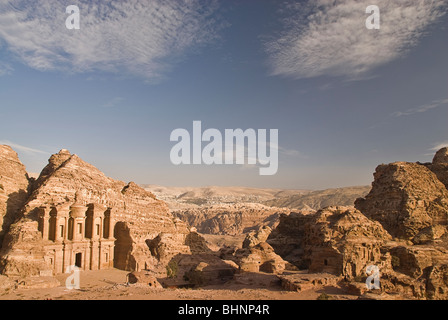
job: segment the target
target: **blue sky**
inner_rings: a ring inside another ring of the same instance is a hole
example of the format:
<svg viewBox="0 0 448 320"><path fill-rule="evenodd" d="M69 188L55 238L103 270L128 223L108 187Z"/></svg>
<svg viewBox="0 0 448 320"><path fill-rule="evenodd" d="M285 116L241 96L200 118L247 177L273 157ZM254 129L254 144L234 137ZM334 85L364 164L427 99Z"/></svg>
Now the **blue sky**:
<svg viewBox="0 0 448 320"><path fill-rule="evenodd" d="M4 1L0 2L0 143L12 145L30 172L40 172L50 155L65 147L112 177L125 181L176 186L223 185L312 189L369 184L377 164L398 161L430 161L437 148L448 145L448 40L447 2L439 0L356 1L352 0L328 1L181 1L64 1ZM237 165L172 165L169 156L174 143L169 140L171 131L177 128L191 129L193 120L201 120L204 128L279 129L279 170L275 176L259 176L257 168ZM65 29L65 8L71 4L79 5L81 30ZM380 8L381 30L367 30L365 7L375 3Z"/></svg>

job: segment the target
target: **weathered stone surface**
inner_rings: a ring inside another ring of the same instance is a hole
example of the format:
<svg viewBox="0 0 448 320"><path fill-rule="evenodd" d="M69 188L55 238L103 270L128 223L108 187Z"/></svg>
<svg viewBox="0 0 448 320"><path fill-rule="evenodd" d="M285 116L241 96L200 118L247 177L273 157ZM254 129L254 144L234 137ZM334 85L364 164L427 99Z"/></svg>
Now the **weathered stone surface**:
<svg viewBox="0 0 448 320"><path fill-rule="evenodd" d="M136 271L129 273L127 276L127 282L130 284L139 284L153 288L162 288L162 285L160 284L155 276L149 272L145 271Z"/></svg>
<svg viewBox="0 0 448 320"><path fill-rule="evenodd" d="M391 255L398 258L396 265L393 269L416 279L422 277L426 277L426 273L429 268L437 264L441 264L448 263L448 251L443 248L425 245L416 245L412 246L399 246L391 249L390 251Z"/></svg>
<svg viewBox="0 0 448 320"><path fill-rule="evenodd" d="M28 196L28 192L29 182L27 173L24 165L20 161L16 152L11 147L4 145L0 145L0 247L5 233L9 228L10 224L14 222L18 217L19 211L26 201Z"/></svg>
<svg viewBox="0 0 448 320"><path fill-rule="evenodd" d="M329 207L311 215L291 214L290 217L281 221L277 229L272 232L268 242L272 244L274 248L285 259L302 269L309 269L309 272L324 272L343 276L348 280L364 274L366 266L378 263L384 263L385 258L381 252L381 248L385 241L391 238L378 222L371 221L360 212L350 207ZM282 244L290 244L288 251L282 250ZM293 260L288 260L290 256Z"/></svg>
<svg viewBox="0 0 448 320"><path fill-rule="evenodd" d="M413 238L413 242L416 244L428 244L433 243L439 241L443 241L447 236L447 229L445 226L439 225L432 225L434 226L427 227L419 231L419 233Z"/></svg>
<svg viewBox="0 0 448 320"><path fill-rule="evenodd" d="M423 229L435 225L448 225L448 191L433 172L423 165L413 163L398 162L390 164L377 166L371 192L364 198L357 199L355 203L356 208L373 220L379 221L392 236L407 239L412 239Z"/></svg>
<svg viewBox="0 0 448 320"><path fill-rule="evenodd" d="M433 164L448 164L448 147L444 147L437 151L433 159Z"/></svg>
<svg viewBox="0 0 448 320"><path fill-rule="evenodd" d="M41 276L37 277L27 277L23 279L21 279L18 283L18 288L27 289L38 289L53 288L57 287L61 285L59 281L54 277L50 276Z"/></svg>
<svg viewBox="0 0 448 320"><path fill-rule="evenodd" d="M12 225L4 240L4 245L2 249L2 259L0 262L0 268L3 274L15 278L25 278L31 276L39 276L42 274L52 274L52 267L46 263L45 259L44 242L42 238L42 234L37 230L37 222L26 219L22 219L22 220Z"/></svg>
<svg viewBox="0 0 448 320"><path fill-rule="evenodd" d="M442 300L448 300L448 264L435 264L431 269L428 276L427 289L427 296L429 299Z"/></svg>
<svg viewBox="0 0 448 320"><path fill-rule="evenodd" d="M241 249L237 250L234 254L234 260L239 266L240 271L245 272L262 272L280 274L285 270L286 263L280 256L275 253L273 248L269 244L265 242L261 242L256 245Z"/></svg>
<svg viewBox="0 0 448 320"><path fill-rule="evenodd" d="M326 273L317 273L313 274L303 273L295 273L297 274L279 275L278 276L281 281L282 289L289 291L295 291L299 292L312 289L317 289L321 288L325 286L337 286L340 281L341 281L341 277L336 276L332 274Z"/></svg>
<svg viewBox="0 0 448 320"><path fill-rule="evenodd" d="M20 211L27 221L37 221L41 208L60 208L63 212L65 207L85 207L90 204L113 210L114 225L110 228L111 239L115 238L115 255L113 263L115 267L131 271L155 267L160 261L152 255L146 241L156 238L160 233L173 235L177 243L171 246L181 252L189 232L187 225L171 215L167 206L163 201L157 200L153 194L141 188L134 183L126 183L109 178L96 168L66 150L62 150L57 154L50 157L49 162L33 185L33 190L26 203ZM37 225L35 229L25 222L27 227L21 232L23 226L12 232L23 233L28 236L33 230L37 233L25 242L20 235L11 234L14 241L8 241L7 245L1 252L2 260L1 264L3 273L19 274L23 276L31 271L34 275L38 270L47 271L47 267L41 263L41 253L44 247L41 242L43 235L38 236ZM66 266L58 266L56 273L63 270ZM54 263L54 259L45 258L47 263ZM47 246L55 242L44 239ZM29 250L33 247L41 249L36 251Z"/></svg>
<svg viewBox="0 0 448 320"><path fill-rule="evenodd" d="M177 287L198 286L217 285L222 284L232 279L236 269L235 264L231 261L222 260L214 254L204 253L206 254L178 254L168 263L167 267L170 271L167 278L159 280L166 287Z"/></svg>
<svg viewBox="0 0 448 320"><path fill-rule="evenodd" d="M232 279L236 271L235 265L231 262L217 259L213 256L211 260L212 255L208 257L207 262L203 261L199 262L197 265L192 267L189 271L184 274L185 279L191 283L197 286L203 286L217 284L222 284Z"/></svg>
<svg viewBox="0 0 448 320"><path fill-rule="evenodd" d="M195 228L202 234L231 235L235 235L257 230L261 227L266 226L273 228L277 225L280 214L289 214L290 210L286 208L277 208L265 206L261 204L251 203L245 203L241 204L225 204L174 211L173 214Z"/></svg>
<svg viewBox="0 0 448 320"><path fill-rule="evenodd" d="M252 231L246 235L246 237L243 242L242 247L243 248L249 248L257 245L262 242L266 242L272 230L271 228L267 226L262 226L264 227L260 227L257 231Z"/></svg>
<svg viewBox="0 0 448 320"><path fill-rule="evenodd" d="M429 164L425 164L431 171L435 173L437 177L445 186L448 190L448 148L446 147L441 149L434 155L433 162Z"/></svg>
<svg viewBox="0 0 448 320"><path fill-rule="evenodd" d="M304 252L305 226L312 220L312 215L292 212L290 215L281 215L280 217L278 226L274 229L268 237L267 241L274 249L276 253L280 255L283 259L295 265L300 269L307 269L309 266L309 262L304 257Z"/></svg>
<svg viewBox="0 0 448 320"><path fill-rule="evenodd" d="M7 290L14 289L17 287L17 283L8 277L6 276L0 275L0 292L6 291Z"/></svg>

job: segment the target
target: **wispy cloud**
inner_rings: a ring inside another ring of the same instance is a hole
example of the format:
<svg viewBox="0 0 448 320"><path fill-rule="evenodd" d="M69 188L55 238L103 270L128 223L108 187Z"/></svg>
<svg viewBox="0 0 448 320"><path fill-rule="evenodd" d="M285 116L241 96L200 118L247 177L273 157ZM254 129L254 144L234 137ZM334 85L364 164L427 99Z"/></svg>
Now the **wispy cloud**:
<svg viewBox="0 0 448 320"><path fill-rule="evenodd" d="M420 106L416 108L409 109L405 111L400 112L402 111L395 112L391 115L395 117L407 116L419 113L423 113L433 109L448 105L448 99L444 99L442 100L437 100L425 105Z"/></svg>
<svg viewBox="0 0 448 320"><path fill-rule="evenodd" d="M437 151L445 147L448 147L448 140L445 140L447 141L434 143L430 150L433 151Z"/></svg>
<svg viewBox="0 0 448 320"><path fill-rule="evenodd" d="M29 1L19 0L11 0L0 2L0 40L12 54L30 67L40 70L61 70L69 72L86 72L96 70L138 75L152 80L160 78L183 54L217 38L217 31L220 25L214 17L218 5L216 0L163 0L91 1L84 0L76 2L80 9L81 30L68 30L65 26L65 21L68 16L65 12L66 7L74 1L46 0Z"/></svg>
<svg viewBox="0 0 448 320"><path fill-rule="evenodd" d="M120 97L116 97L103 104L104 109L105 108L112 108L118 105L123 101L124 101L124 98Z"/></svg>
<svg viewBox="0 0 448 320"><path fill-rule="evenodd" d="M377 66L387 63L407 53L410 48L414 47L429 25L445 14L447 9L447 2L443 0L378 0L374 3L379 6L381 15L381 30L368 30L365 26L365 21L369 15L365 13L366 7L372 4L372 0L341 0L337 1L323 0L311 0L304 3L286 3L282 11L284 30L274 39L267 40L265 43L272 75L279 75L297 78L306 78L324 75L343 76L356 79L370 76L366 74Z"/></svg>
<svg viewBox="0 0 448 320"><path fill-rule="evenodd" d="M37 154L35 153L42 154L49 154L49 152L33 148L28 147L18 144L12 142L7 140L0 140L0 145L7 145L11 147L16 151L21 151L30 154Z"/></svg>
<svg viewBox="0 0 448 320"><path fill-rule="evenodd" d="M2 76L7 75L12 73L13 69L10 65L3 62L0 62L0 76Z"/></svg>

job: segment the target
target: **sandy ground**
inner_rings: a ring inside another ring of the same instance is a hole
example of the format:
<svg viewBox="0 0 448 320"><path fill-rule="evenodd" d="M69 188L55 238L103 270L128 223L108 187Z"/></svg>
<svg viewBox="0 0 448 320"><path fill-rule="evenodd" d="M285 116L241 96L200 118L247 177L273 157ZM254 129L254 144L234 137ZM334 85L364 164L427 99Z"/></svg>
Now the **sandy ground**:
<svg viewBox="0 0 448 320"><path fill-rule="evenodd" d="M126 276L128 272L115 269L111 270L91 271L82 271L80 275L80 289L74 289L70 290L65 287L65 281L69 274L63 274L56 276L62 285L56 288L36 289L16 289L0 293L0 300L315 300L324 292L337 300L356 299L357 296L346 295L340 288L328 287L316 290L311 290L300 292L293 292L283 291L275 275L255 274L246 279L244 283L240 281L231 281L219 287L208 286L197 289L154 289L140 284L132 285L126 285Z"/></svg>

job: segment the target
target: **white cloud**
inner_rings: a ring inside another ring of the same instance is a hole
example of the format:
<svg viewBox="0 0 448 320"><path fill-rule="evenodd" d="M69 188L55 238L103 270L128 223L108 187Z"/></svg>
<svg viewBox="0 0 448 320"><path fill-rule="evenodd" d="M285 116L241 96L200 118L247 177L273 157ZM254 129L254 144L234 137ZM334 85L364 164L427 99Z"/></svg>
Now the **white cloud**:
<svg viewBox="0 0 448 320"><path fill-rule="evenodd" d="M423 113L436 108L446 105L448 105L448 99L445 99L441 100L437 100L425 105L410 109L407 110L402 112L401 111L395 112L391 115L395 117L407 116L419 113Z"/></svg>
<svg viewBox="0 0 448 320"><path fill-rule="evenodd" d="M5 63L0 61L0 76L9 75L13 70L13 68L9 65Z"/></svg>
<svg viewBox="0 0 448 320"><path fill-rule="evenodd" d="M98 1L76 1L80 9L80 30L68 30L65 26L65 20L69 16L64 9L74 1L46 0L31 1L19 0L11 0L0 2L0 41L6 48L27 65L38 70L61 70L69 72L86 72L96 70L138 75L150 79L158 79L168 70L173 62L189 50L194 50L199 46L216 39L219 23L212 17L218 6L215 0L158 0Z"/></svg>
<svg viewBox="0 0 448 320"><path fill-rule="evenodd" d="M368 30L365 26L365 22L369 14L365 13L367 6L372 4L372 0L314 0L303 3L286 4L282 14L287 15L283 20L284 30L277 38L266 41L266 49L270 57L269 61L272 75L281 75L296 78L303 78L314 77L323 75L346 76L350 78L362 78L375 67L389 62L405 54L411 48L416 45L428 26L446 13L447 5L446 0L378 0L374 2L380 9L381 30Z"/></svg>
<svg viewBox="0 0 448 320"><path fill-rule="evenodd" d="M112 108L118 105L125 100L121 97L116 97L106 102L108 103L103 104L103 107L108 108Z"/></svg>
<svg viewBox="0 0 448 320"><path fill-rule="evenodd" d="M437 151L445 147L448 147L448 139L447 141L441 142L440 142L433 144L433 147L429 150L436 151Z"/></svg>
<svg viewBox="0 0 448 320"><path fill-rule="evenodd" d="M14 149L16 151L21 151L29 154L33 154L37 153L42 154L49 154L49 152L43 151L41 150L28 147L18 144L6 140L2 140L1 142L0 140L0 145L7 145Z"/></svg>

